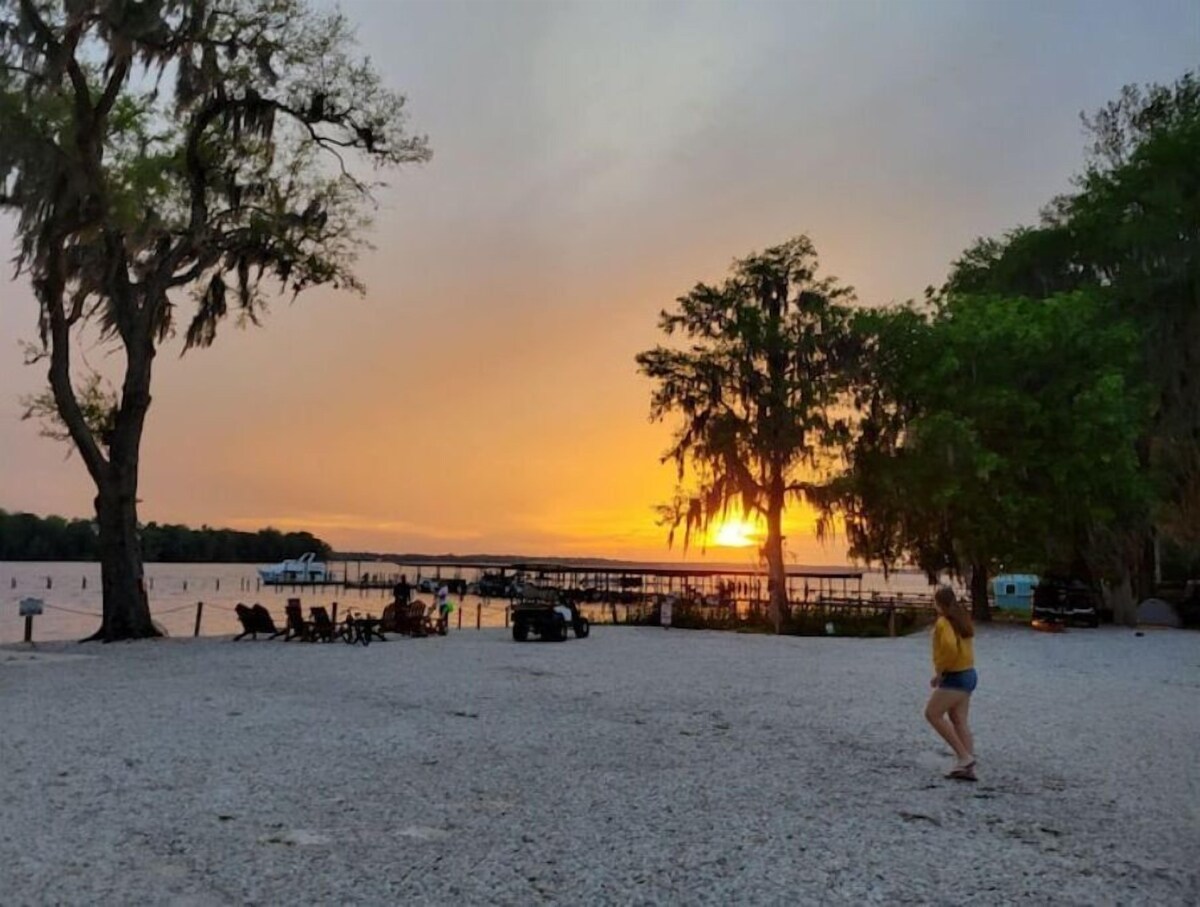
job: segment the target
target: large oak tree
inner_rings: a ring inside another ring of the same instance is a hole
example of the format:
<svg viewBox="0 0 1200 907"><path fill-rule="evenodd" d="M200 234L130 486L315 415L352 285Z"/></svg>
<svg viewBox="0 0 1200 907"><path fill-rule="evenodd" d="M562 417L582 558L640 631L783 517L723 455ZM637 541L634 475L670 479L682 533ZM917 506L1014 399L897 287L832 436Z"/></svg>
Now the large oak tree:
<svg viewBox="0 0 1200 907"><path fill-rule="evenodd" d="M1140 520L1147 507L1148 485L1139 468L1135 443L1148 418L1148 395L1136 379L1137 331L1111 304L1080 291L1041 299L950 295L924 311L911 306L859 311L853 324L861 350L855 383L858 421L846 454L847 471L828 486L823 504L827 523L836 513L843 519L852 555L886 567L916 564L934 581L942 573L969 580L975 618L988 618L988 577L1003 568L1078 570L1109 577L1119 571L1118 527Z"/></svg>
<svg viewBox="0 0 1200 907"><path fill-rule="evenodd" d="M1072 192L1049 203L1038 226L978 241L955 262L935 310L864 313L856 322L867 345L858 386L864 417L848 455L851 468L828 501L843 507L853 553L888 564L912 560L929 571L971 575L976 614L986 615L987 571L1003 565L1062 569L1110 581L1111 603L1120 620L1134 619L1134 590L1143 598L1154 588L1154 530L1194 547L1200 534L1200 397L1195 391L1200 345L1200 81L1190 72L1170 86L1129 87L1084 123L1092 138L1087 166Z"/></svg>
<svg viewBox="0 0 1200 907"><path fill-rule="evenodd" d="M0 0L0 209L16 213L19 274L29 279L39 305L39 339L32 356L49 362L49 406L95 482L103 581L103 620L96 636L105 640L155 636L144 588L137 516L139 456L156 353L181 328L183 349L207 346L226 315L255 322L272 292L297 293L317 285L360 289L351 268L364 226L373 170L429 158L427 142L405 130L403 97L386 87L370 64L355 57L352 32L341 14L316 12L301 0ZM123 375L112 391L78 367L80 339L90 329L122 354Z"/></svg>

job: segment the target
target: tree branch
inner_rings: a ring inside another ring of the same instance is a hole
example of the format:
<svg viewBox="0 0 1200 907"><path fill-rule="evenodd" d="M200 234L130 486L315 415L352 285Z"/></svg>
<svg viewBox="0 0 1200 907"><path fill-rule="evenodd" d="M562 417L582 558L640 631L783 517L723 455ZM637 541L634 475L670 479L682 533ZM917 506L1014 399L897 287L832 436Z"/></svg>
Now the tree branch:
<svg viewBox="0 0 1200 907"><path fill-rule="evenodd" d="M120 92L122 86L129 72L130 65L128 59L122 59L113 66L110 77L94 110L97 121L103 121L111 110Z"/></svg>
<svg viewBox="0 0 1200 907"><path fill-rule="evenodd" d="M35 284L49 319L51 336L49 380L59 412L91 475L98 485L107 477L109 465L86 422L73 388L70 376L70 329L62 305L65 286L62 258L62 236L52 237L47 257L45 278Z"/></svg>

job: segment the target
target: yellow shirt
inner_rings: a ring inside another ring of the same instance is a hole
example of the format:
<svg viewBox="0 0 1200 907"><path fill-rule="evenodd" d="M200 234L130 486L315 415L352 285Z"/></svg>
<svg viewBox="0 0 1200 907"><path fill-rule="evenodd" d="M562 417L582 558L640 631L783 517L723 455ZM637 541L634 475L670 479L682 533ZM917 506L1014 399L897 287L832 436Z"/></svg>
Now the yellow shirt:
<svg viewBox="0 0 1200 907"><path fill-rule="evenodd" d="M953 626L947 618L939 616L934 624L932 640L934 670L938 673L962 671L974 667L973 650L973 638L959 638L955 632Z"/></svg>

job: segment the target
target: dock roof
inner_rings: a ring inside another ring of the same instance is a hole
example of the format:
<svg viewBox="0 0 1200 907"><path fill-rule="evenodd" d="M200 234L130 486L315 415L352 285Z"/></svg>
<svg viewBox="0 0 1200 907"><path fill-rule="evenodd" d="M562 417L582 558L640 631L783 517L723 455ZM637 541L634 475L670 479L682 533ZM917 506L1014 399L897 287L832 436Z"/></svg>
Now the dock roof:
<svg viewBox="0 0 1200 907"><path fill-rule="evenodd" d="M415 559L410 561L403 559L387 559L397 565L438 569L472 569L509 572L529 572L568 575L585 575L606 574L611 575L696 578L726 576L766 576L766 567L694 567L686 565L657 565L612 563L592 564L521 561L505 563L490 561ZM789 579L814 579L861 580L864 574L862 570L838 567L829 568L815 567L788 567L785 572Z"/></svg>

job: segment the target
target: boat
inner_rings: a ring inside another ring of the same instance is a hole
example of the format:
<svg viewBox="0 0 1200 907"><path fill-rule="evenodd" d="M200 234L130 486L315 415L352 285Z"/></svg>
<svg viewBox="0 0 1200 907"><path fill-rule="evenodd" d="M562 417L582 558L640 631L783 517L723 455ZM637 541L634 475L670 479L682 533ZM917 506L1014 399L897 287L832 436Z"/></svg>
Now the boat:
<svg viewBox="0 0 1200 907"><path fill-rule="evenodd" d="M314 552L308 552L297 559L288 559L281 562L258 570L261 580L265 583L305 583L326 582L328 578L327 564L317 560Z"/></svg>

